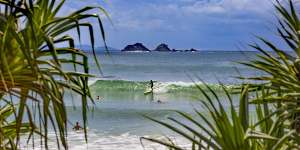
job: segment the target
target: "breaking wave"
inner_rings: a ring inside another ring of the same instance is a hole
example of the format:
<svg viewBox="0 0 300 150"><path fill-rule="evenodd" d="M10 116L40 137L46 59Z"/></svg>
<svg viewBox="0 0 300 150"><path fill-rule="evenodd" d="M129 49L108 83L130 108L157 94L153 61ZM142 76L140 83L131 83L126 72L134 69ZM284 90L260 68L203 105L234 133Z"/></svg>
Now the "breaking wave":
<svg viewBox="0 0 300 150"><path fill-rule="evenodd" d="M90 86L91 89L96 91L101 90L113 90L127 92L142 91L146 91L150 89L149 82L141 81L135 81L115 80L98 80L93 82ZM185 92L199 92L199 89L196 87L199 86L204 88L206 86L201 82L196 82L198 83L190 82L184 82L180 81L176 82L155 82L154 80L154 85L153 90L154 88L154 93L164 93ZM221 91L222 89L221 85L217 84L208 84L210 88L211 88L215 91ZM235 85L226 85L226 87L230 89L231 88L235 87Z"/></svg>

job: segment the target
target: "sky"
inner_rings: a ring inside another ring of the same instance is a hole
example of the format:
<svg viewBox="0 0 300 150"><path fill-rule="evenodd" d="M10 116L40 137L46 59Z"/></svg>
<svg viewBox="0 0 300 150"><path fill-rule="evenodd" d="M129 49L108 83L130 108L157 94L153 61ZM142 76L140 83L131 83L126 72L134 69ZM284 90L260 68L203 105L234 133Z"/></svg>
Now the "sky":
<svg viewBox="0 0 300 150"><path fill-rule="evenodd" d="M277 41L275 29L276 21L275 12L271 0L106 0L105 2L102 0L68 0L61 14L66 14L71 12L86 5L100 6L104 7L110 16L112 23L100 12L98 11L104 22L108 45L120 49L124 48L126 45L141 42L148 48L153 49L160 43L167 43L170 48L181 49L187 49L194 48L202 50L233 50L248 49L247 44L257 41L255 36L263 36L273 41ZM96 45L101 47L103 44L97 24L97 20L90 20L95 26L95 30L97 38ZM87 32L83 33L82 44L90 44Z"/></svg>

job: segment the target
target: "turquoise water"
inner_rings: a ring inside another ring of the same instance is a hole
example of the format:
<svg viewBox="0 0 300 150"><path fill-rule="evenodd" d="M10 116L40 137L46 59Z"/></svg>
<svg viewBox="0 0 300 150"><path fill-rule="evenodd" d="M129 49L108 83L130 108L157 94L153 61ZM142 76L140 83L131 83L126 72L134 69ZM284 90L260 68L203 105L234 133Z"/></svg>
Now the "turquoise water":
<svg viewBox="0 0 300 150"><path fill-rule="evenodd" d="M176 114L169 110L179 110L192 113L194 107L201 110L198 103L197 99L203 99L196 87L195 84L204 87L202 82L198 79L201 79L220 94L221 88L216 84L219 81L225 84L228 89L241 82L233 77L240 75L247 76L258 75L260 73L238 64L235 62L248 61L254 58L257 53L253 52L210 52L188 53L159 53L155 52L147 53L127 53L115 52L108 55L103 53L97 55L101 63L102 75L97 69L91 55L90 70L97 78L90 79L90 86L92 94L95 99L99 96L100 100L96 100L93 110L89 115L89 131L90 141L88 145L84 145L83 134L70 132L69 138L72 149L84 149L88 147L90 149L143 149L139 140L140 136L148 136L169 135L176 136L164 128L144 118L142 115L147 115L160 120L165 120L171 116L176 116ZM67 106L71 122L81 121L80 98L69 94L65 97L68 99ZM149 80L154 80L154 94L145 95L144 93L149 87ZM154 147L161 149L158 145L148 143L148 148ZM183 140L178 140L182 145L186 144ZM163 103L157 103L158 100ZM225 107L228 104L224 103Z"/></svg>

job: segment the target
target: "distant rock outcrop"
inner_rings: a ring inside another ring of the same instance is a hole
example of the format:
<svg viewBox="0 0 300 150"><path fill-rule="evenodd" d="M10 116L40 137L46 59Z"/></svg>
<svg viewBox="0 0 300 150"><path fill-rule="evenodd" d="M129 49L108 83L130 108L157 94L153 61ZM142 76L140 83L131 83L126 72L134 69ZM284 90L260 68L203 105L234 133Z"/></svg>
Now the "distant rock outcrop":
<svg viewBox="0 0 300 150"><path fill-rule="evenodd" d="M193 48L188 51L190 52L196 52L199 51Z"/></svg>
<svg viewBox="0 0 300 150"><path fill-rule="evenodd" d="M173 51L167 46L169 45L163 43L158 46L157 47L154 51L167 52Z"/></svg>
<svg viewBox="0 0 300 150"><path fill-rule="evenodd" d="M126 52L137 52L138 51L149 52L151 51L147 48L141 43L137 43L133 45L128 45L121 51Z"/></svg>
<svg viewBox="0 0 300 150"><path fill-rule="evenodd" d="M193 48L189 50L184 50L184 52L198 52L198 50L197 50Z"/></svg>
<svg viewBox="0 0 300 150"><path fill-rule="evenodd" d="M198 50L193 48L191 49L182 50L174 49L175 48L171 49L170 49L168 45L164 43L163 43L159 45L152 51L163 52L198 52ZM137 43L132 45L128 45L122 50L120 51L124 52L150 52L150 50L141 43Z"/></svg>

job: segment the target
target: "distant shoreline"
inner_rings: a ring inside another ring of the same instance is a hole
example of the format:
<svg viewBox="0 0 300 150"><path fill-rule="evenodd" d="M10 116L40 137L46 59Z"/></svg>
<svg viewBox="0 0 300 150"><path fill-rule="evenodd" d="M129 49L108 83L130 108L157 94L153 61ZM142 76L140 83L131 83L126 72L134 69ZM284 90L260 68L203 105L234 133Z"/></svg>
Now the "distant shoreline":
<svg viewBox="0 0 300 150"><path fill-rule="evenodd" d="M141 50L131 51L122 51L122 49L120 48L116 48L108 46L108 52L134 52L138 53L153 52L180 52L182 51L187 52L191 52L189 51L185 51L182 49L178 49L179 51L171 51L173 50L167 51L162 51L150 50L145 51ZM234 49L236 50L217 49L204 49L199 48L196 52L258 52L255 50L240 50ZM82 46L77 45L76 48L83 50L83 51L88 53L92 52L92 46L88 45L80 45ZM104 46L99 46L95 47L95 53L103 52L107 52L107 51Z"/></svg>
<svg viewBox="0 0 300 150"><path fill-rule="evenodd" d="M113 50L107 50L109 51L104 50L98 51L96 49L96 53L195 53L212 52L242 52L240 53L247 52L252 52L259 53L258 51L252 50L203 50L195 52L178 52L180 51L174 52L172 51L168 52L152 51L129 51ZM93 53L93 51L91 50L84 50L84 52L89 53Z"/></svg>
<svg viewBox="0 0 300 150"><path fill-rule="evenodd" d="M126 52L124 53L131 52L141 53L156 52L167 52L171 53L175 52L181 52L179 51L157 51L153 50L145 51L141 50L131 51L121 51L123 50L119 48L109 47L108 46L108 52ZM256 50L234 50L218 49L200 49L195 52L259 52ZM91 53L93 52L92 47L93 46L87 45L83 45L81 46L77 45L75 47L84 51L84 52ZM107 49L106 51L105 47L97 46L99 47L95 47L95 51L96 53L103 52L107 52ZM189 51L183 51L186 52L191 52ZM294 52L292 51L287 51L290 52Z"/></svg>

